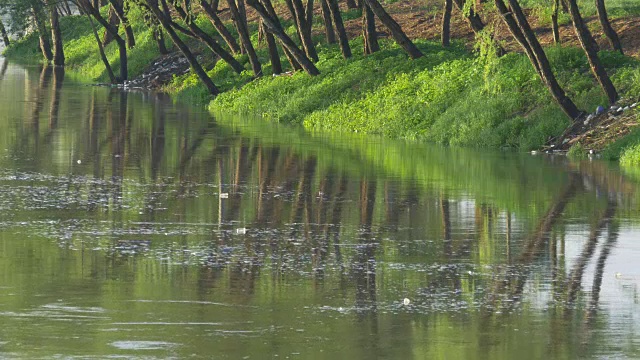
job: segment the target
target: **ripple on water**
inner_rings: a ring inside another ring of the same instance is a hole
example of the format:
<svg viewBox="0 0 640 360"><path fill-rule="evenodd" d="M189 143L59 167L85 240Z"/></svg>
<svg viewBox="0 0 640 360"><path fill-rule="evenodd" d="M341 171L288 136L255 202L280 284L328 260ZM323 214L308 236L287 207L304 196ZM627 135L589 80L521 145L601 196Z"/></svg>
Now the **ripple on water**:
<svg viewBox="0 0 640 360"><path fill-rule="evenodd" d="M104 308L98 307L78 307L68 305L60 303L62 304L46 304L23 312L1 311L0 313L0 317L17 318L39 318L57 321L71 321L75 322L82 321L91 322L97 320L106 320L110 318L105 315L106 311Z"/></svg>
<svg viewBox="0 0 640 360"><path fill-rule="evenodd" d="M125 340L122 341L115 341L109 344L114 347L121 350L166 350L174 348L180 345L175 343L160 341L143 341Z"/></svg>

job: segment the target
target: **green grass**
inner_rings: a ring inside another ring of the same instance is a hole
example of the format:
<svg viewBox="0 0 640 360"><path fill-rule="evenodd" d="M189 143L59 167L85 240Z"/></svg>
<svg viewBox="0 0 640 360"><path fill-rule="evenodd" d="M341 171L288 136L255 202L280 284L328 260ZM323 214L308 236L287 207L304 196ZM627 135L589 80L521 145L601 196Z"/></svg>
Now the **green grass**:
<svg viewBox="0 0 640 360"><path fill-rule="evenodd" d="M451 50L445 50L433 44L425 43L420 45L428 55L416 61L409 61L401 50L394 46L385 46L385 50L371 56L357 56L347 61L343 59L335 46L319 48L321 59L317 65L321 72L321 76L311 77L303 73L296 73L291 76L267 77L253 82L240 89L228 92L215 99L210 108L215 111L222 110L250 114L259 114L270 119L290 123L301 123L304 117L327 107L337 102L350 103L376 88L386 81L388 77L397 74L406 73L432 67L449 59L465 57L470 55L458 47ZM361 52L361 43L357 40L352 42L354 53Z"/></svg>
<svg viewBox="0 0 640 360"><path fill-rule="evenodd" d="M395 45L383 41L383 51L372 56L356 56L345 63L335 48L328 48L320 53L321 60L318 65L323 75L310 77L303 73L273 78L260 79L242 88L222 94L211 103L210 110L220 112L259 115L271 120L289 123L302 123L308 129L376 134L392 137L414 138L451 145L529 150L540 146L551 136L558 135L570 122L553 101L525 56L520 54L510 54L499 59L489 60L475 56L458 46L446 51L436 43L418 42L426 56L417 60L411 60ZM601 104L606 104L606 99L590 74L588 64L581 49L553 47L546 50L561 83L580 108L591 111ZM602 53L602 60L612 73L616 85L627 93L638 92L638 61L613 53Z"/></svg>
<svg viewBox="0 0 640 360"><path fill-rule="evenodd" d="M626 136L608 145L601 153L602 158L605 159L614 161L621 160L622 156L630 149L635 148L640 144L640 129L636 129L630 133Z"/></svg>
<svg viewBox="0 0 640 360"><path fill-rule="evenodd" d="M621 165L626 166L636 166L640 165L640 144L636 144L625 149L620 158Z"/></svg>
<svg viewBox="0 0 640 360"><path fill-rule="evenodd" d="M571 147L567 153L568 157L575 160L579 160L588 158L588 153L586 149L579 142Z"/></svg>

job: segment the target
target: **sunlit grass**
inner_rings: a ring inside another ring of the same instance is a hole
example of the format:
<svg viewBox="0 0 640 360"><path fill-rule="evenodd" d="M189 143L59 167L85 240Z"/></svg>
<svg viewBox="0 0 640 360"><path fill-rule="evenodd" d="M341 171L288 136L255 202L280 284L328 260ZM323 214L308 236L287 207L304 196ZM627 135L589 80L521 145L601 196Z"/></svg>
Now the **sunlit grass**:
<svg viewBox="0 0 640 360"><path fill-rule="evenodd" d="M525 56L520 54L511 54L500 59L488 71L486 62L458 47L445 51L437 43L419 43L426 55L418 60L411 60L394 44L383 42L385 50L372 56L357 56L345 63L334 48L320 53L321 60L318 64L323 75L310 77L303 73L255 81L243 88L225 93L213 101L210 107L213 111L251 114L286 123L302 123L308 128L345 132L356 132L422 139L443 144L527 150L538 147L550 137L559 133L571 122L553 101ZM606 99L590 74L588 64L581 49L553 47L547 51L561 83L580 108L592 112L598 105L606 104ZM639 69L637 61L614 53L602 53L602 59L611 71L616 84L625 94L640 94L637 78Z"/></svg>
<svg viewBox="0 0 640 360"><path fill-rule="evenodd" d="M626 166L640 166L640 144L636 144L625 149L620 158L621 165Z"/></svg>

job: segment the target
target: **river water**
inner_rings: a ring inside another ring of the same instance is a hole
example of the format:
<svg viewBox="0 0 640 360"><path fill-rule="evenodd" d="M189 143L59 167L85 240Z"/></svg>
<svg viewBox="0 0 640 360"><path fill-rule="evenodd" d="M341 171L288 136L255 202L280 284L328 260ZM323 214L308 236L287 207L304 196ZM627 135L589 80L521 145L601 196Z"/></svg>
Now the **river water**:
<svg viewBox="0 0 640 360"><path fill-rule="evenodd" d="M639 175L600 161L569 162L566 158L457 149L376 138L320 134L249 119L211 115L199 109L182 106L163 95L120 91L89 86L53 69L25 68L0 60L0 348L0 358L44 358L399 359L640 358L640 250Z"/></svg>

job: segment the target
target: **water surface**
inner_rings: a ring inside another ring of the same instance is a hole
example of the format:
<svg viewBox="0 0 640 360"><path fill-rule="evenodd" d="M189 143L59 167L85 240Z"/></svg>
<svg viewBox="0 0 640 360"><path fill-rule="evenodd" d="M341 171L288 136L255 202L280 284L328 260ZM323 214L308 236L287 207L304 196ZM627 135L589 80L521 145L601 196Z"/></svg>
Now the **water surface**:
<svg viewBox="0 0 640 360"><path fill-rule="evenodd" d="M161 94L131 93L79 84L59 70L21 67L0 60L0 322L0 358L210 358L389 359L640 358L640 308L638 298L640 246L637 176L602 161L569 162L566 158L456 149L376 138L317 134L249 119L217 116L177 104Z"/></svg>

